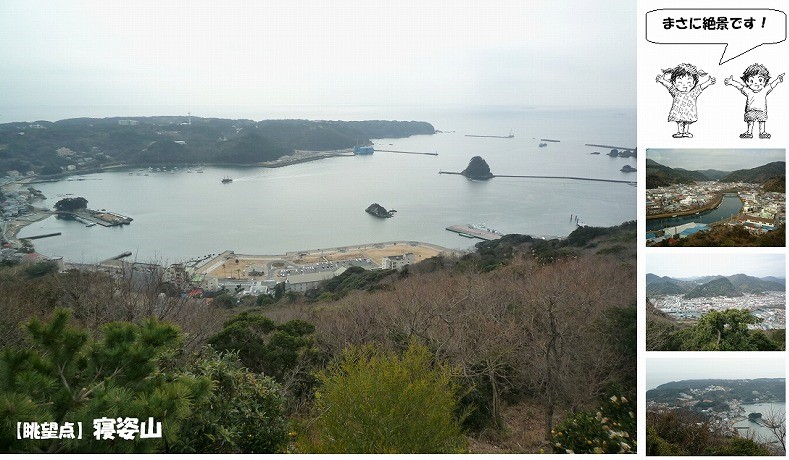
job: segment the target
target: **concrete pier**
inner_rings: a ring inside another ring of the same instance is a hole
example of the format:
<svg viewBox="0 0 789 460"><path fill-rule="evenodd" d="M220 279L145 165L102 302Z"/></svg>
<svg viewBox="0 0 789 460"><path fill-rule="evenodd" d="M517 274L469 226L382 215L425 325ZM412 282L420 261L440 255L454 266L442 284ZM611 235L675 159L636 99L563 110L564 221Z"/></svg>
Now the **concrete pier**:
<svg viewBox="0 0 789 460"><path fill-rule="evenodd" d="M503 235L475 228L468 225L452 225L454 226L447 227L446 230L460 234L462 236L469 236L480 239L485 240L493 240L501 238Z"/></svg>

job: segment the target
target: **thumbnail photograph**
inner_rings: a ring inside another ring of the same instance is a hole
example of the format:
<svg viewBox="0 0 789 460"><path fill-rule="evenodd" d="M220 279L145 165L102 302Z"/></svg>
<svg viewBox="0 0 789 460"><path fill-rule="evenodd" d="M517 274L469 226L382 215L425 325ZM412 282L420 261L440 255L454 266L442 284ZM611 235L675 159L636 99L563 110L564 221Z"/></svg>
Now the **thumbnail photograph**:
<svg viewBox="0 0 789 460"><path fill-rule="evenodd" d="M786 433L785 360L783 354L760 354L754 357L737 354L708 356L658 358L647 358L646 427L646 455L653 456L786 456Z"/></svg>
<svg viewBox="0 0 789 460"><path fill-rule="evenodd" d="M648 246L665 247L745 247L760 246L785 247L786 203L786 166L785 149L647 149L646 172L646 241Z"/></svg>
<svg viewBox="0 0 789 460"><path fill-rule="evenodd" d="M646 332L647 350L680 351L772 351L785 350L786 302L785 256L780 254L669 254L652 252L646 256Z"/></svg>

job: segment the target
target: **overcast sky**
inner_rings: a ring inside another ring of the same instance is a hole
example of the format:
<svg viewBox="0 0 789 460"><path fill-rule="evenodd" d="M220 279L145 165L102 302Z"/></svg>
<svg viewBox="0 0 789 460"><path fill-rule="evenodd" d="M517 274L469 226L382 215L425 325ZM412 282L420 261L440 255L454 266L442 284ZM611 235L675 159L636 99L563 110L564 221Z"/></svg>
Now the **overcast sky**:
<svg viewBox="0 0 789 460"><path fill-rule="evenodd" d="M684 254L650 253L646 259L646 272L661 276L668 276L676 278L721 275L727 276L742 273L752 276L760 277L773 276L781 278L785 278L785 256L781 254L752 254L748 253L730 254Z"/></svg>
<svg viewBox="0 0 789 460"><path fill-rule="evenodd" d="M655 161L665 166L690 170L702 170L713 169L723 171L734 171L742 169L751 169L775 161L786 161L785 150L781 149L647 149L647 158Z"/></svg>
<svg viewBox="0 0 789 460"><path fill-rule="evenodd" d="M648 358L646 362L647 372L647 389L652 389L666 382L694 379L711 379L715 378L726 379L781 378L785 378L785 363L783 354L767 353L742 353L734 354L722 352L712 354L708 353L701 357L681 357L682 353L676 353L670 358Z"/></svg>
<svg viewBox="0 0 789 460"><path fill-rule="evenodd" d="M188 105L204 107L214 105L412 105L635 106L635 4L632 0L510 1L323 1L274 0L256 1L78 1L2 0L0 8L0 107L38 105Z"/></svg>

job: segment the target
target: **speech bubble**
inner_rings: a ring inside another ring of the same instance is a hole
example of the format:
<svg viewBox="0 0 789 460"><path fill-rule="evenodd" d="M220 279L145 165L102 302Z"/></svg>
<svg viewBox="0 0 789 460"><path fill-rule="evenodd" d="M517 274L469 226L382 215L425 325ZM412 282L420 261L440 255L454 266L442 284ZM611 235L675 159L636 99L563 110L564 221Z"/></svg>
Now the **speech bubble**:
<svg viewBox="0 0 789 460"><path fill-rule="evenodd" d="M726 44L719 65L742 55L764 44L773 44L785 41L787 34L787 17L783 11L770 9L663 9L653 10L646 13L646 41L658 44Z"/></svg>

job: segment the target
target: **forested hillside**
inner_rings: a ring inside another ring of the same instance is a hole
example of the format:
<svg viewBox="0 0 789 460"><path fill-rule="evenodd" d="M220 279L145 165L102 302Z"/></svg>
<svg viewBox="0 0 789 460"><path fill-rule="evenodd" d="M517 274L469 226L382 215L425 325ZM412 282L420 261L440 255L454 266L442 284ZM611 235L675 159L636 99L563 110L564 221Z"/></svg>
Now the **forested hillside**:
<svg viewBox="0 0 789 460"><path fill-rule="evenodd" d="M273 298L194 299L183 296L151 271L130 276L80 271L61 272L45 262L17 265L1 269L0 370L0 450L4 452L492 452L627 452L635 449L636 313L635 222L608 229L580 228L565 240L546 241L512 234L496 242L480 243L476 252L460 258L436 257L397 272L382 272L382 277L353 272L305 296L282 292ZM162 420L165 438L117 442L47 440L21 442L13 437L17 420L83 420L90 427L92 417L117 416ZM594 417L598 412L617 423L617 427Z"/></svg>
<svg viewBox="0 0 789 460"><path fill-rule="evenodd" d="M70 164L82 169L120 163L134 165L172 165L206 163L249 164L275 160L296 150L334 150L369 144L371 139L406 137L419 134L434 134L435 130L429 123L413 121L332 121L274 120L254 121L191 117L144 117L116 118L99 119L85 118L61 120L57 122L9 123L0 125L0 174L13 170L23 173L30 171L44 175L57 174Z"/></svg>

